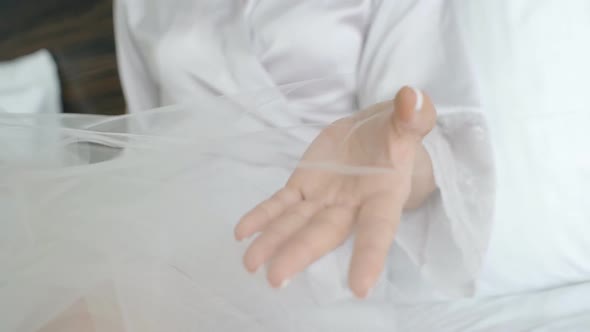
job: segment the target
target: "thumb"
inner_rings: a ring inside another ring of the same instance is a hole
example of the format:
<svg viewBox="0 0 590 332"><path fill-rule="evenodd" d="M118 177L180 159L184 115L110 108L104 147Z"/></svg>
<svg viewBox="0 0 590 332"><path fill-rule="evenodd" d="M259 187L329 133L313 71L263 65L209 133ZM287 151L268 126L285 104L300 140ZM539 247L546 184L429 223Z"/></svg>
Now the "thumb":
<svg viewBox="0 0 590 332"><path fill-rule="evenodd" d="M417 136L421 139L429 133L433 128L436 122L436 110L429 96L417 89L406 86L399 90L394 101L394 111L391 116L394 127L399 133Z"/></svg>

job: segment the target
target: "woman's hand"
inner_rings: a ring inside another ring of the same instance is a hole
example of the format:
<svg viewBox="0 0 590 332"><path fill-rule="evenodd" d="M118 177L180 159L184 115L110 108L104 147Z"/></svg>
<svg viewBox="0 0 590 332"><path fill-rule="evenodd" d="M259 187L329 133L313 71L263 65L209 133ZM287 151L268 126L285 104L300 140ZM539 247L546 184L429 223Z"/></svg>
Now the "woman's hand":
<svg viewBox="0 0 590 332"><path fill-rule="evenodd" d="M342 165L380 168L388 171L352 175L319 168L298 168L291 176L285 187L244 216L235 229L236 238L240 240L261 232L244 255L244 264L250 272L256 271L261 265L269 263L268 280L273 287L282 287L295 275L323 256L341 245L351 234L355 233L355 245L350 267L349 284L356 296L365 297L378 279L382 271L403 210L418 207L435 189L430 159L421 142L424 136L433 129L436 118L436 112L429 98L416 90L406 87L399 91L394 101L381 103L357 114L340 120L322 131L310 146L302 158L302 165L329 160Z"/></svg>

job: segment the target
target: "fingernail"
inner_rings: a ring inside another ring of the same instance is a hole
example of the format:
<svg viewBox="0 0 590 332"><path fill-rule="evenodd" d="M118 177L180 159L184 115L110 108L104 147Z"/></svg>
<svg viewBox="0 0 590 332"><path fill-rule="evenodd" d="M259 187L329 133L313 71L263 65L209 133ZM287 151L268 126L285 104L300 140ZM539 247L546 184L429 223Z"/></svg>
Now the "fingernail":
<svg viewBox="0 0 590 332"><path fill-rule="evenodd" d="M361 300L363 300L367 298L371 295L373 289L371 288L370 287L367 291L361 294L357 294L356 297Z"/></svg>
<svg viewBox="0 0 590 332"><path fill-rule="evenodd" d="M256 274L256 273L258 269L258 267L252 268L245 264L244 263L244 267L246 271L250 274Z"/></svg>
<svg viewBox="0 0 590 332"><path fill-rule="evenodd" d="M283 281L280 286L280 289L284 289L285 288L289 285L291 281L290 279L287 279Z"/></svg>
<svg viewBox="0 0 590 332"><path fill-rule="evenodd" d="M419 89L412 87L411 88L414 92L416 96L415 111L415 112L419 112L422 110L424 102L424 97L423 93Z"/></svg>
<svg viewBox="0 0 590 332"><path fill-rule="evenodd" d="M245 242L250 241L256 238L260 233L255 233L248 236L239 236L241 237L236 236L236 240L239 242Z"/></svg>
<svg viewBox="0 0 590 332"><path fill-rule="evenodd" d="M374 287L375 286L373 286L366 288L367 289L363 292L357 293L356 297L359 299L363 300L368 298L373 293Z"/></svg>
<svg viewBox="0 0 590 332"><path fill-rule="evenodd" d="M260 265L250 264L244 257L243 264L244 266L247 271L251 274L256 274L258 271L260 267Z"/></svg>
<svg viewBox="0 0 590 332"><path fill-rule="evenodd" d="M244 239L243 238L237 228L238 227L235 227L233 232L234 234L234 239L239 242L240 242Z"/></svg>

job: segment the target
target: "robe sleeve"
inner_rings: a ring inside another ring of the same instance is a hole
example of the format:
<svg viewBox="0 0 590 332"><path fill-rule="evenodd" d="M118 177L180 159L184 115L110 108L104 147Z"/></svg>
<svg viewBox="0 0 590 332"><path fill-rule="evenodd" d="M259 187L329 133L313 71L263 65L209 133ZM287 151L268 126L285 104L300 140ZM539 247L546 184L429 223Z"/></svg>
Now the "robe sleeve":
<svg viewBox="0 0 590 332"><path fill-rule="evenodd" d="M114 0L114 23L116 46L117 59L120 78L127 105L127 111L131 113L139 111L151 109L159 106L159 89L149 70L145 57L145 53L141 51L140 46L134 35L132 20L128 7L132 3L125 0Z"/></svg>
<svg viewBox="0 0 590 332"><path fill-rule="evenodd" d="M368 30L359 69L359 104L361 108L393 97L403 85L415 86L430 95L437 109L438 119L436 127L423 141L433 163L434 175L438 190L421 208L404 214L396 239L396 245L393 250L400 249L418 274L436 290L454 296L468 296L474 293L475 284L488 244L491 231L495 186L494 168L488 127L480 103L476 81L466 54L453 1L439 0L411 0L389 1L375 1L372 22Z"/></svg>

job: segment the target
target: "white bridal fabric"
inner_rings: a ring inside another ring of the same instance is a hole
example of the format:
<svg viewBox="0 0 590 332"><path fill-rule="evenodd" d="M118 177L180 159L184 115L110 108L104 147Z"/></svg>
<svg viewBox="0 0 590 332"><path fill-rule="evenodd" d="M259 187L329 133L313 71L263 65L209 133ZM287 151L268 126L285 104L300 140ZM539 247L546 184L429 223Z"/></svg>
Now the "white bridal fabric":
<svg viewBox="0 0 590 332"><path fill-rule="evenodd" d="M281 186L297 163L308 143L303 139L314 126L283 128L268 126L268 112L285 111L284 91L263 90L248 95L200 100L199 105L187 105L153 110L119 118L83 116L33 117L3 114L0 119L3 130L12 134L0 144L17 144L21 133L26 137L40 128L52 128L37 134L46 147L30 157L0 164L0 186L2 221L0 268L0 331L96 331L100 332L163 331L505 331L509 330L582 331L590 322L590 284L510 297L448 302L413 303L425 280L407 281L416 274L414 263L404 258L403 249L396 245L381 281L367 301L356 301L345 288L350 246L346 245L316 263L279 292L268 287L262 273L251 277L242 267L241 258L247 243L235 243L231 231L240 215ZM327 159L299 167L320 167L324 170L366 175L395 169L352 167ZM422 240L402 233L406 241Z"/></svg>
<svg viewBox="0 0 590 332"><path fill-rule="evenodd" d="M321 260L279 292L269 289L263 276L253 277L244 272L241 261L245 244L237 244L232 237L232 228L242 214L283 185L295 167L318 167L330 172L344 172L369 176L375 172L395 172L395 167L383 169L340 164L335 160L319 160L311 164L299 164L298 160L308 144L309 131L318 131L316 126L277 127L267 123L273 112L287 112L289 106L283 97L301 88L311 88L312 82L283 87L279 90L262 90L246 95L200 99L199 104L158 109L118 118L101 118L82 116L36 117L33 125L27 116L1 115L2 128L13 134L0 144L18 144L18 136L51 125L52 131L41 131L39 142L46 142L44 149L28 158L3 163L0 174L2 225L2 247L0 259L0 326L3 331L36 331L53 320L78 301L84 301L94 324L109 329L120 320L127 331L279 331L322 331L334 325L330 312L341 306L352 306L356 318L350 321L352 330L367 327L378 329L392 327L393 317L385 313L388 307L357 303L345 286L351 247L349 243ZM389 265L373 295L373 301L386 302L417 299L399 295L420 293L420 282L406 280L419 275L419 270L403 250L397 249L395 268L415 272L392 276L393 264ZM400 234L407 243L423 241L420 235ZM454 271L438 269L442 280ZM403 285L413 284L409 291L403 291ZM393 287L394 279L400 279L400 285Z"/></svg>

